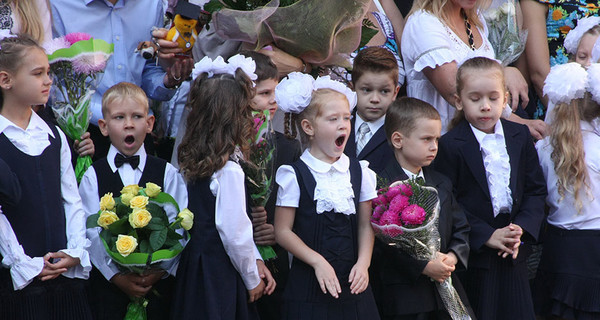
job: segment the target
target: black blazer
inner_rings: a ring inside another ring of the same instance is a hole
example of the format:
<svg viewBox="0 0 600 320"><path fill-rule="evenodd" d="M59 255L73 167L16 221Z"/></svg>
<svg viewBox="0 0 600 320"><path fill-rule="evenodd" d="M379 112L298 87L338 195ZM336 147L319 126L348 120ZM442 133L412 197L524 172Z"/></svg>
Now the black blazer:
<svg viewBox="0 0 600 320"><path fill-rule="evenodd" d="M360 154L357 157L356 152L355 120L358 115L354 111L354 115L351 121L351 131L344 152L349 158L356 158L359 160L367 160L369 163L369 168L373 170L377 174L384 169L390 159L395 159L392 147L387 142L384 126L378 129L364 147Z"/></svg>
<svg viewBox="0 0 600 320"><path fill-rule="evenodd" d="M390 299L393 303L380 303L381 313L386 316L429 312L443 309L437 290L433 282L422 273L428 261L415 259L402 251L392 248L376 239L373 257L372 272L377 279L373 279L373 285L380 302ZM423 169L425 185L436 188L440 201L440 212L438 229L440 233L441 243L440 251L444 253L451 251L455 253L458 259L457 269L466 269L469 252L469 226L464 212L452 194L452 185L448 178L429 167ZM384 170L380 173L380 177L391 183L400 180L408 179L400 164L394 159L388 163ZM467 303L466 296L456 277L453 275L453 282L466 305Z"/></svg>
<svg viewBox="0 0 600 320"><path fill-rule="evenodd" d="M490 262L490 256L496 256L496 251L486 247L485 243L497 228L503 227L512 222L522 227L525 232L522 241L537 240L544 217L544 205L547 192L545 181L532 138L526 126L503 120L502 124L511 167L510 185L513 201L513 205L509 221L505 221L504 225L497 225L499 220L494 218L490 195L484 166L479 144L467 121L463 120L458 126L447 133L440 139L438 154L434 162L434 167L449 177L454 188L454 195L465 210L471 228L470 239L471 256L469 262L471 266L486 267ZM526 259L526 254L520 255L520 259Z"/></svg>

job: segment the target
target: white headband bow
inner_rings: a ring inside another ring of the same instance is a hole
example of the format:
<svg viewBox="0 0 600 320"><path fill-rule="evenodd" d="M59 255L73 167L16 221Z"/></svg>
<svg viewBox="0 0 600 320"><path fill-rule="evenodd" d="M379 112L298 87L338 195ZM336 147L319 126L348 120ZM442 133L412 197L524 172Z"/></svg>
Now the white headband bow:
<svg viewBox="0 0 600 320"><path fill-rule="evenodd" d="M543 90L545 95L547 95L551 102L555 104L562 103L570 103L571 100L583 98L586 92L590 92L594 101L600 104L600 64L594 63L589 66L587 70L577 63L572 62L566 64L553 66L546 79Z"/></svg>
<svg viewBox="0 0 600 320"><path fill-rule="evenodd" d="M567 53L574 54L576 53L581 39L585 33L596 25L600 25L600 17L596 16L591 16L577 20L577 26L569 32L565 38L563 45L567 52Z"/></svg>
<svg viewBox="0 0 600 320"><path fill-rule="evenodd" d="M235 75L236 70L239 68L253 81L257 80L257 75L255 74L256 66L255 62L251 58L238 54L229 58L227 62L220 56L213 60L209 57L206 56L195 64L192 73L192 78L195 79L203 73L207 73L209 78L217 74L228 74Z"/></svg>

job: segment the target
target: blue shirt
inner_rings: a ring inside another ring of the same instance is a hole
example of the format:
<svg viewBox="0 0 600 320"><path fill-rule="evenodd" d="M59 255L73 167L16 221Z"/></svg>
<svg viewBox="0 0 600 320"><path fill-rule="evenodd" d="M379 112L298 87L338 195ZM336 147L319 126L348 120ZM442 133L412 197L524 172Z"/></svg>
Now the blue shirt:
<svg viewBox="0 0 600 320"><path fill-rule="evenodd" d="M89 34L94 38L102 39L114 45L114 53L109 60L99 85L92 99L91 109L93 113L91 123L97 125L98 119L102 118L101 109L101 99L104 92L113 85L124 81L136 84L142 88L150 98L163 101L170 100L176 91L164 87L163 81L165 74L164 70L152 60L146 60L138 54L134 52L139 42L151 39L152 26L163 27L164 8L162 0L118 0L115 5L106 0L51 0L53 20L53 37L59 37L69 33L78 32L84 32Z"/></svg>

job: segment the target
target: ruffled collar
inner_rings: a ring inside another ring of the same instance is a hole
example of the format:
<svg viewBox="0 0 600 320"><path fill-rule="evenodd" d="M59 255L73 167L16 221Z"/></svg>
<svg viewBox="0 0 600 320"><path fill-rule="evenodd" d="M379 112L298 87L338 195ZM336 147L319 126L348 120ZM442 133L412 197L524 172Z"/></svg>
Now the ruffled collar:
<svg viewBox="0 0 600 320"><path fill-rule="evenodd" d="M469 124L474 134L476 139L481 147L482 144L484 139L488 134L474 127L473 125ZM494 135L503 139L504 139L504 133L501 121L499 119L495 126L495 130L493 134Z"/></svg>
<svg viewBox="0 0 600 320"><path fill-rule="evenodd" d="M307 148L300 157L303 162L312 170L319 173L325 173L329 172L332 168L341 173L348 172L349 168L349 158L344 154L335 162L331 164L318 159L312 155Z"/></svg>

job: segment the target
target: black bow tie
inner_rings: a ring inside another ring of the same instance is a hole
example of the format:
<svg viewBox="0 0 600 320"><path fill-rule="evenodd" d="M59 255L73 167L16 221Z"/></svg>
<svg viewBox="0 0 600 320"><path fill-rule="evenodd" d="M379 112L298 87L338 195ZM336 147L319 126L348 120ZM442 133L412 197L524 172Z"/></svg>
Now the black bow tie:
<svg viewBox="0 0 600 320"><path fill-rule="evenodd" d="M117 153L114 160L116 167L119 168L125 163L129 163L134 170L138 167L140 159L138 155L127 157L119 153Z"/></svg>

